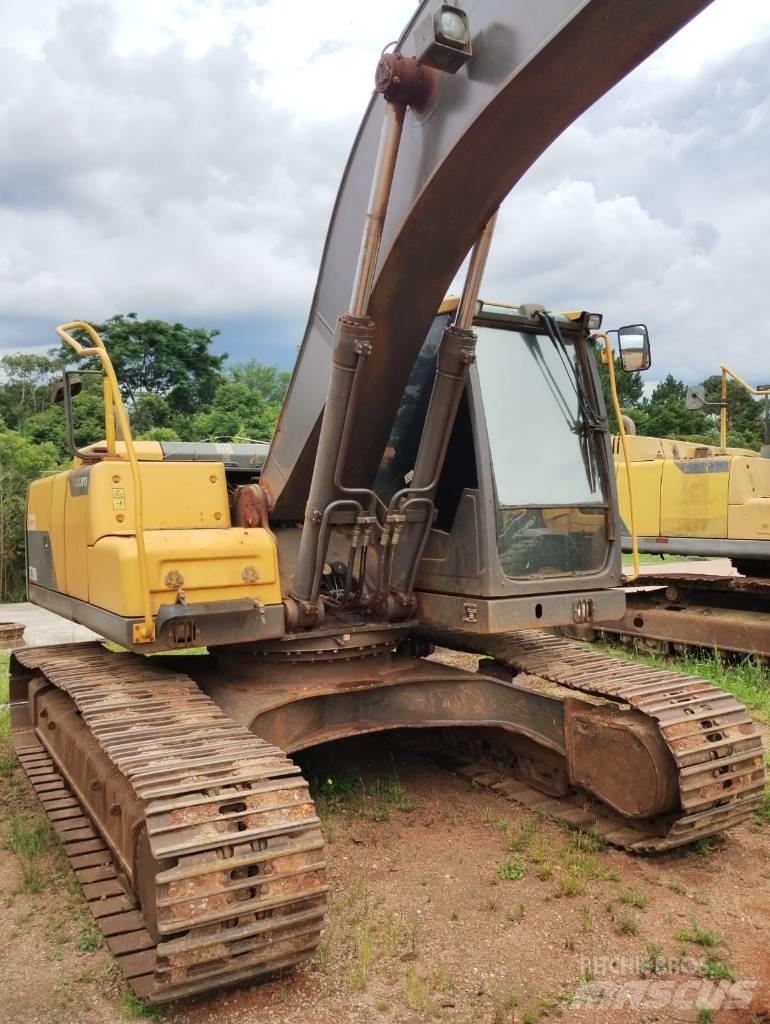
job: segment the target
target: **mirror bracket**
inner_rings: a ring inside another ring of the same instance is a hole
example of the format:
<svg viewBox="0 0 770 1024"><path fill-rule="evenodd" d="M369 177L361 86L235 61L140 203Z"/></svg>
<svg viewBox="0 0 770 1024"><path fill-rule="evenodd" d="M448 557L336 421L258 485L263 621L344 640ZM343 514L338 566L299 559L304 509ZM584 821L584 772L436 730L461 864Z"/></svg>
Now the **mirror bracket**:
<svg viewBox="0 0 770 1024"><path fill-rule="evenodd" d="M99 457L90 452L83 451L78 448L75 439L73 405L72 399L81 392L83 385L82 376L86 374L102 376L102 370L84 370L78 371L64 370L61 378L55 381L51 389L50 400L52 404L63 404L65 417L66 431L66 443L68 451L72 456L86 462L99 461Z"/></svg>

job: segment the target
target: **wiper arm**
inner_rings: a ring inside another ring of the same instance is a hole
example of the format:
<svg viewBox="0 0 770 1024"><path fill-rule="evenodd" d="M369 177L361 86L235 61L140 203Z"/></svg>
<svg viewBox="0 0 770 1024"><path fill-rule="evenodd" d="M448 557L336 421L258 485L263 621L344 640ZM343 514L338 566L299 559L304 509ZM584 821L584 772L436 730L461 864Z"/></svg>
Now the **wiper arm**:
<svg viewBox="0 0 770 1024"><path fill-rule="evenodd" d="M596 479L592 444L595 433L603 433L606 429L606 421L591 400L591 394L584 379L584 369L579 359L571 360L557 321L547 311L541 310L537 312L544 325L547 334L557 352L577 398L579 414L579 431L584 443L584 460L591 490L595 491Z"/></svg>

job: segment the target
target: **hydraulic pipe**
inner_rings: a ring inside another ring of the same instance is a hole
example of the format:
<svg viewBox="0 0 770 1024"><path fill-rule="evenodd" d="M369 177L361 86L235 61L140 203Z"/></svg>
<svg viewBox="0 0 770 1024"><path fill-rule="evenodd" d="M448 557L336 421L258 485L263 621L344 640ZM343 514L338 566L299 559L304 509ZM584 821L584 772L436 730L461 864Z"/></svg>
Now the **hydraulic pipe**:
<svg viewBox="0 0 770 1024"><path fill-rule="evenodd" d="M497 215L497 210L486 223L473 248L454 322L445 329L439 346L435 379L410 485L391 499L391 509L400 503L402 513L407 502L416 495L431 499L423 520L404 523L398 550L393 557L392 589L398 596L396 613L411 606L411 587L417 572L415 563L423 550L431 524L433 509L432 499L439 480L457 411L465 386L469 367L475 360L476 336L471 328L478 302L481 283L493 236Z"/></svg>
<svg viewBox="0 0 770 1024"><path fill-rule="evenodd" d="M387 102L376 162L352 293L349 312L353 316L365 316L367 312L382 238L385 218L392 187L396 161L401 137L405 113L404 103Z"/></svg>
<svg viewBox="0 0 770 1024"><path fill-rule="evenodd" d="M405 115L405 103L387 101L351 299L349 313L337 318L332 368L304 521L291 595L299 608L287 607L288 617L298 625L312 625L318 617L319 609L315 583L318 562L326 556L319 548L323 540L325 546L329 531L321 529L326 509L336 498L338 491L351 492L340 484L349 440L349 425L352 408L351 397L361 361L370 355L374 333L374 323L366 315L375 272Z"/></svg>

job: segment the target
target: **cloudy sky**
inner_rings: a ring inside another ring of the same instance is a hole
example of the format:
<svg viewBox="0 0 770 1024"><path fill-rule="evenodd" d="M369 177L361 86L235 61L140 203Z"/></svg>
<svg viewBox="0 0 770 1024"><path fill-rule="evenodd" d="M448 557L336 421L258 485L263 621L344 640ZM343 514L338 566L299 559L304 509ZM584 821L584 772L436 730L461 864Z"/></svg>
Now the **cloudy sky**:
<svg viewBox="0 0 770 1024"><path fill-rule="evenodd" d="M31 0L0 4L0 351L47 348L55 322L77 318L96 320L128 311L222 329L219 347L237 360L252 357L290 367L302 334L324 237L341 170L371 89L373 68L383 44L397 36L414 8L413 0L141 0ZM754 382L770 382L770 330L765 323L770 215L770 6L765 0L715 0L714 5L575 124L542 158L508 199L501 217L483 291L501 301L540 301L550 307L604 310L606 325L646 320L653 336L656 378L670 371L691 382L715 371L723 359Z"/></svg>

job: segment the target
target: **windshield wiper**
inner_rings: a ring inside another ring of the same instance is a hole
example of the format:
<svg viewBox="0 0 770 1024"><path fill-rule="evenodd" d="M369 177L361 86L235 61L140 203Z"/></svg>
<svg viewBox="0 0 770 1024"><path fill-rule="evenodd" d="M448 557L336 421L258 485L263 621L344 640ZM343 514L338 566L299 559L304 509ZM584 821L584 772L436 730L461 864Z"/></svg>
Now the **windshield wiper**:
<svg viewBox="0 0 770 1024"><path fill-rule="evenodd" d="M568 378L575 392L578 404L579 422L577 429L581 436L584 461L591 491L595 492L596 484L595 443L595 435L606 431L607 422L593 401L594 395L585 378L585 370L581 360L576 357L573 363L557 321L550 314L543 310L539 310L538 314L542 321L548 336L558 354Z"/></svg>

